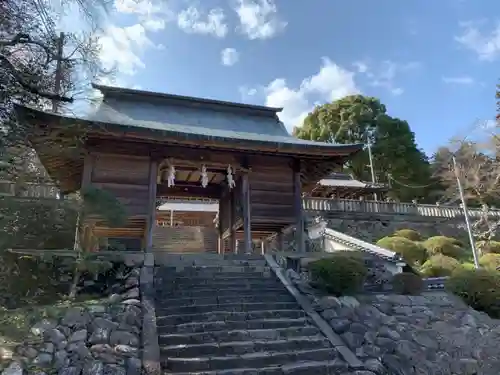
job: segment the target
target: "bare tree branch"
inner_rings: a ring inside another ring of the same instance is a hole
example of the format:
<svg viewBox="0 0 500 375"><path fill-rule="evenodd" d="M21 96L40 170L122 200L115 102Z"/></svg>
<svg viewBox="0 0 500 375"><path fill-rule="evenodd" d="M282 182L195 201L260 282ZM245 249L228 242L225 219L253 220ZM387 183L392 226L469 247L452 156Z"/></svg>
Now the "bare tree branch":
<svg viewBox="0 0 500 375"><path fill-rule="evenodd" d="M40 88L27 82L22 76L15 66L11 63L9 59L4 56L5 55L0 54L0 62L3 66L3 67L8 69L12 75L23 88L28 91L32 94L51 100L56 100L68 103L72 103L74 100L73 98L47 92Z"/></svg>
<svg viewBox="0 0 500 375"><path fill-rule="evenodd" d="M461 182L467 204L471 206L481 207L481 214L474 221L472 227L474 237L483 244L494 239L499 235L500 223L499 219L491 215L491 209L500 205L500 145L495 127L487 127L483 125L478 127L466 137L453 139L447 147L443 147L438 151L439 155L433 159L440 161L434 166L436 173L435 177L441 181L444 188L444 196L448 201L459 202L459 194L457 188L457 176ZM453 155L457 163L457 170L454 169L451 160Z"/></svg>

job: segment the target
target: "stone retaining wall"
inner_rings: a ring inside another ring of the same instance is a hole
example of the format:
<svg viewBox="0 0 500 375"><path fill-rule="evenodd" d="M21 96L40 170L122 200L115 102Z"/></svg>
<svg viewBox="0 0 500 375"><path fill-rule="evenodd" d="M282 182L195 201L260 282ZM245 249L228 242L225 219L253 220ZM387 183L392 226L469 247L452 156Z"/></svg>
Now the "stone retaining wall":
<svg viewBox="0 0 500 375"><path fill-rule="evenodd" d="M340 213L333 217L329 214L320 215L328 222L328 227L335 230L371 243L374 243L383 237L391 235L398 230L403 229L412 229L418 232L425 238L438 235L442 235L467 240L463 218L447 218L421 217L409 215L365 214Z"/></svg>
<svg viewBox="0 0 500 375"><path fill-rule="evenodd" d="M151 292L148 288L152 285L152 260L146 257L144 264L136 266L113 285L114 293L94 304L87 303L70 306L63 311L59 319L45 319L32 326L31 335L22 346L17 348L9 365L2 371L2 375L42 375L47 374L70 375L125 375L156 374L151 369L151 357L158 345L156 333L156 321L150 317L152 312L154 318L154 306L151 302ZM144 365L148 361L149 366Z"/></svg>
<svg viewBox="0 0 500 375"><path fill-rule="evenodd" d="M485 314L471 309L455 297L443 292L428 292L420 296L407 296L391 294L379 294L337 298L320 294L312 288L295 271L287 270L287 276L311 302L314 308L364 364L365 369L379 375L421 374L430 375L497 375L500 366L500 320L493 320Z"/></svg>

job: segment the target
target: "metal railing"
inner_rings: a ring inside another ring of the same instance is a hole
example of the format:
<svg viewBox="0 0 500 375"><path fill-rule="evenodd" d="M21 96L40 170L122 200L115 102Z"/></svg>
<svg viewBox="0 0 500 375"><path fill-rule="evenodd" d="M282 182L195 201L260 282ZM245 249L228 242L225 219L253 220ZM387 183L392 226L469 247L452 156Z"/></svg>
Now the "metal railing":
<svg viewBox="0 0 500 375"><path fill-rule="evenodd" d="M353 212L367 213L395 214L425 216L430 217L440 217L453 218L463 216L463 209L457 206L453 207L432 205L394 202L370 201L351 200L345 199L311 198L303 198L303 209L307 211ZM470 217L477 217L483 214L482 209L468 209ZM495 209L491 210L487 213L491 216L500 217L500 210Z"/></svg>

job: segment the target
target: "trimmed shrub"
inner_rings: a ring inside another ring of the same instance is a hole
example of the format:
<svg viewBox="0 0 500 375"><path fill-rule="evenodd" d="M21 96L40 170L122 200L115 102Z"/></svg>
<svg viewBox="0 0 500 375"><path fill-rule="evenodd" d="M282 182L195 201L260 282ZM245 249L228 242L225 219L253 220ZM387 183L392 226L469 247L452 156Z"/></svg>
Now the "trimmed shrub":
<svg viewBox="0 0 500 375"><path fill-rule="evenodd" d="M497 271L500 270L500 254L489 253L491 254L486 254L480 257L479 260L479 264L486 269L493 271Z"/></svg>
<svg viewBox="0 0 500 375"><path fill-rule="evenodd" d="M464 251L462 247L458 246L460 242L453 238L442 236L435 236L429 238L423 242L423 246L427 251L430 256L438 254L448 256L453 258L458 259L464 255Z"/></svg>
<svg viewBox="0 0 500 375"><path fill-rule="evenodd" d="M448 291L460 297L466 303L474 309L488 313L492 318L500 318L500 273L484 269L467 270L462 268L455 271L446 282L445 286Z"/></svg>
<svg viewBox="0 0 500 375"><path fill-rule="evenodd" d="M474 263L469 262L465 262L461 264L461 266L463 269L470 270L474 270L475 268L475 267Z"/></svg>
<svg viewBox="0 0 500 375"><path fill-rule="evenodd" d="M480 241L476 244L478 248L479 249L480 249L483 254L490 254L488 253L500 254L500 242L498 241Z"/></svg>
<svg viewBox="0 0 500 375"><path fill-rule="evenodd" d="M397 274L393 277L392 284L394 292L405 295L418 295L422 292L424 287L422 278L420 276L410 272L404 272Z"/></svg>
<svg viewBox="0 0 500 375"><path fill-rule="evenodd" d="M421 245L403 237L384 237L377 242L378 246L394 251L400 254L406 262L412 265L420 265L424 263L427 258L427 254L425 249Z"/></svg>
<svg viewBox="0 0 500 375"><path fill-rule="evenodd" d="M314 286L324 290L336 296L355 294L361 290L366 277L369 272L362 257L355 252L345 251L341 251L333 253L331 257L315 261L308 264L311 282Z"/></svg>
<svg viewBox="0 0 500 375"><path fill-rule="evenodd" d="M391 237L402 237L408 239L412 241L421 241L422 239L421 235L416 231L411 229L400 229L393 233Z"/></svg>
<svg viewBox="0 0 500 375"><path fill-rule="evenodd" d="M440 254L436 254L429 258L423 265L421 269L421 273L427 277L437 277L450 276L457 268L461 267L460 262L454 258L450 257Z"/></svg>

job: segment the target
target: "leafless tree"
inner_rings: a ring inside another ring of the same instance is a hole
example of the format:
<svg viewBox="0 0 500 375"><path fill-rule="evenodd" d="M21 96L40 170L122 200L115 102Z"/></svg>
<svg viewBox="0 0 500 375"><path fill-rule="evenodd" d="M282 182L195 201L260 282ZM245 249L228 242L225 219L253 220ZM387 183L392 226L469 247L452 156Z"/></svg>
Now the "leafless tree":
<svg viewBox="0 0 500 375"><path fill-rule="evenodd" d="M497 129L491 122L484 122L466 137L454 138L448 146L440 149L440 165L434 166L436 175L445 190L443 194L446 201L457 205L461 203L457 182L458 177L464 190L464 197L469 207L480 208L480 213L472 217L472 228L475 239L482 244L492 240L499 234L500 224L500 217L492 215L491 210L500 205L500 146ZM452 156L455 156L456 167L453 162Z"/></svg>
<svg viewBox="0 0 500 375"><path fill-rule="evenodd" d="M17 180L22 174L32 174L45 175L32 150L26 147L30 130L24 127L22 123L17 122L13 110L13 104L18 103L44 109L52 108L60 112L68 112L72 110L72 104L78 100L86 100L90 98L90 82L100 76L109 73L102 70L99 63L99 45L96 33L98 25L93 18L98 16L97 6L105 10L106 3L95 0L74 0L89 22L89 31L76 34L67 32L62 39L56 27L59 14L70 2L61 3L57 9L54 8L55 2L50 0L5 0L0 3L0 125L3 132L0 143L0 170L11 179Z"/></svg>

